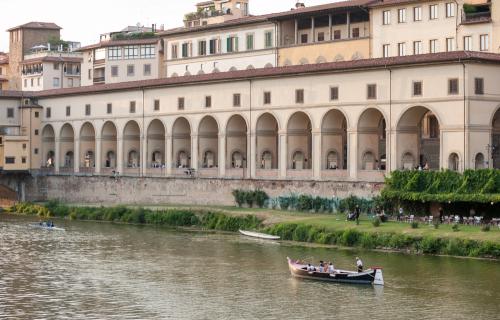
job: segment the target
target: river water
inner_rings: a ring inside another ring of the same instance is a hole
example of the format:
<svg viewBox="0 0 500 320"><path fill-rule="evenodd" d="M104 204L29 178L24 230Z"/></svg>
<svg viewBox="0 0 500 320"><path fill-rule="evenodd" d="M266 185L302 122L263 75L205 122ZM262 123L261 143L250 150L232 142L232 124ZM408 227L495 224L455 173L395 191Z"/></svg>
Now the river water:
<svg viewBox="0 0 500 320"><path fill-rule="evenodd" d="M30 228L28 224L35 218L0 215L0 319L371 319L500 319L500 262L441 257L413 256L399 254L325 248L314 248L254 240L231 234L177 231L161 228L82 222L59 221L66 232L49 231ZM367 266L379 265L384 267L385 287L342 285L294 279L290 276L285 257L308 258L315 260L334 260L336 267L353 269L355 255L360 255Z"/></svg>

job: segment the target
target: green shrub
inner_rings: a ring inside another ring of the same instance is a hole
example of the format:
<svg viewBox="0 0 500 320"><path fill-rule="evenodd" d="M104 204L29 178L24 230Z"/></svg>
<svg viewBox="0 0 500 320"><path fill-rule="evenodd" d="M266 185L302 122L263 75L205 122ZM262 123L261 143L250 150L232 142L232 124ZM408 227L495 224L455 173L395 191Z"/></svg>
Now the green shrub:
<svg viewBox="0 0 500 320"><path fill-rule="evenodd" d="M374 227L380 227L381 223L381 221L379 217L375 217L377 218L373 219L372 223Z"/></svg>
<svg viewBox="0 0 500 320"><path fill-rule="evenodd" d="M236 189L232 191L232 194L235 200L235 201L239 207L242 207L245 202L245 197L243 191L238 189Z"/></svg>
<svg viewBox="0 0 500 320"><path fill-rule="evenodd" d="M452 229L455 233L456 232L460 231L459 224L455 223L454 225L453 223Z"/></svg>
<svg viewBox="0 0 500 320"><path fill-rule="evenodd" d="M416 229L419 228L419 223L415 221L411 223L411 227L412 229Z"/></svg>
<svg viewBox="0 0 500 320"><path fill-rule="evenodd" d="M422 251L422 253L429 254L435 254L439 253L441 247L441 243L439 238L432 237L430 236L426 236L421 240L420 247Z"/></svg>
<svg viewBox="0 0 500 320"><path fill-rule="evenodd" d="M265 203L269 198L269 197L265 192L261 190L258 190L254 192L254 199L256 203L259 208L263 208L265 204Z"/></svg>
<svg viewBox="0 0 500 320"><path fill-rule="evenodd" d="M486 224L481 227L481 231L485 232L489 232L491 227L490 228L490 224Z"/></svg>
<svg viewBox="0 0 500 320"><path fill-rule="evenodd" d="M353 246L357 244L359 240L360 236L360 232L356 231L358 230L350 229L348 229L343 232L343 233L341 241L341 244L345 246Z"/></svg>

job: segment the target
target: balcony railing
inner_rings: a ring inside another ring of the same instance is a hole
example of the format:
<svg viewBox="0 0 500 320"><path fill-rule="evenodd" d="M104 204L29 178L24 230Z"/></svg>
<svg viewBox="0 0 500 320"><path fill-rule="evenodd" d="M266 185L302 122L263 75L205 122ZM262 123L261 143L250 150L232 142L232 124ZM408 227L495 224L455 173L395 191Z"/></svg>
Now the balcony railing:
<svg viewBox="0 0 500 320"><path fill-rule="evenodd" d="M196 12L190 13L185 15L184 18L185 21L190 21L207 18L221 16L226 14L223 11L219 10L209 10L211 11L206 11Z"/></svg>
<svg viewBox="0 0 500 320"><path fill-rule="evenodd" d="M94 77L94 78L93 82L96 83L101 83L105 82L105 77Z"/></svg>
<svg viewBox="0 0 500 320"><path fill-rule="evenodd" d="M491 12L487 11L486 12L466 13L462 16L462 23L472 23L483 22L487 22L491 20Z"/></svg>

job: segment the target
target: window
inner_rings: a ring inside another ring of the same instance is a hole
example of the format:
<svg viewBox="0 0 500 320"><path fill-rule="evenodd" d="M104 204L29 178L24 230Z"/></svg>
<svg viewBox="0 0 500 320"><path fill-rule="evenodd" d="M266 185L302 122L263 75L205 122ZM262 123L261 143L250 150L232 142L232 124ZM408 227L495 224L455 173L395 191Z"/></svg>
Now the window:
<svg viewBox="0 0 500 320"><path fill-rule="evenodd" d="M15 164L15 157L5 157L5 164Z"/></svg>
<svg viewBox="0 0 500 320"><path fill-rule="evenodd" d="M34 135L37 136L39 135L39 130L37 129L34 130Z"/></svg>
<svg viewBox="0 0 500 320"><path fill-rule="evenodd" d="M387 11L383 11L383 25L389 25L391 21L390 22L391 18L391 13L388 9Z"/></svg>
<svg viewBox="0 0 500 320"><path fill-rule="evenodd" d="M125 46L124 49L124 58L127 59L137 59L139 56L139 46Z"/></svg>
<svg viewBox="0 0 500 320"><path fill-rule="evenodd" d="M238 37L234 36L231 36L227 38L227 51L228 53L232 52L236 52L240 50L239 49Z"/></svg>
<svg viewBox="0 0 500 320"><path fill-rule="evenodd" d="M144 76L150 76L151 74L151 64L145 64L143 67L143 72Z"/></svg>
<svg viewBox="0 0 500 320"><path fill-rule="evenodd" d="M68 80L68 87L72 88L74 85L73 80L74 79L70 78Z"/></svg>
<svg viewBox="0 0 500 320"><path fill-rule="evenodd" d="M413 96L422 96L423 89L423 85L422 81L414 81L413 84Z"/></svg>
<svg viewBox="0 0 500 320"><path fill-rule="evenodd" d="M39 118L39 112L35 112L34 115L35 113L35 118Z"/></svg>
<svg viewBox="0 0 500 320"><path fill-rule="evenodd" d="M422 19L422 7L414 7L413 10L413 15L414 21L421 21Z"/></svg>
<svg viewBox="0 0 500 320"><path fill-rule="evenodd" d="M117 77L118 75L118 66L111 66L111 76L113 77Z"/></svg>
<svg viewBox="0 0 500 320"><path fill-rule="evenodd" d="M182 46L182 57L185 58L189 57L190 55L190 43L183 43Z"/></svg>
<svg viewBox="0 0 500 320"><path fill-rule="evenodd" d="M337 87L330 87L330 100L338 100L339 98L339 88Z"/></svg>
<svg viewBox="0 0 500 320"><path fill-rule="evenodd" d="M54 63L53 66L54 71L55 70L59 70L59 63Z"/></svg>
<svg viewBox="0 0 500 320"><path fill-rule="evenodd" d="M24 87L26 88L28 85L27 79L24 79Z"/></svg>
<svg viewBox="0 0 500 320"><path fill-rule="evenodd" d="M454 51L455 46L454 39L455 38L447 38L446 41L446 50L447 52Z"/></svg>
<svg viewBox="0 0 500 320"><path fill-rule="evenodd" d="M473 49L473 45L472 36L464 36L463 41L464 43L463 47L465 51L472 51Z"/></svg>
<svg viewBox="0 0 500 320"><path fill-rule="evenodd" d="M177 44L173 44L171 47L171 58L173 59L177 59L178 57L178 46Z"/></svg>
<svg viewBox="0 0 500 320"><path fill-rule="evenodd" d="M23 151L24 150L26 150L27 146L26 144L22 144Z"/></svg>
<svg viewBox="0 0 500 320"><path fill-rule="evenodd" d="M207 42L204 40L198 42L198 55L201 56L205 56L207 53Z"/></svg>
<svg viewBox="0 0 500 320"><path fill-rule="evenodd" d="M368 84L367 87L367 99L376 99L377 97L377 88L376 84Z"/></svg>
<svg viewBox="0 0 500 320"><path fill-rule="evenodd" d="M66 106L66 115L68 118L71 114L71 107L70 106Z"/></svg>
<svg viewBox="0 0 500 320"><path fill-rule="evenodd" d="M269 48L273 47L273 35L272 31L267 31L265 34L265 48Z"/></svg>
<svg viewBox="0 0 500 320"><path fill-rule="evenodd" d="M398 55L401 56L405 56L406 54L406 44L404 43L398 43Z"/></svg>
<svg viewBox="0 0 500 320"><path fill-rule="evenodd" d="M398 23L406 23L406 8L403 8L398 10Z"/></svg>
<svg viewBox="0 0 500 320"><path fill-rule="evenodd" d="M134 76L135 70L135 69L134 65L127 65L127 76Z"/></svg>
<svg viewBox="0 0 500 320"><path fill-rule="evenodd" d="M446 16L447 18L454 17L455 15L455 4L453 3L446 3Z"/></svg>
<svg viewBox="0 0 500 320"><path fill-rule="evenodd" d="M355 38L359 38L360 34L360 29L358 28L353 28L352 31L352 37Z"/></svg>
<svg viewBox="0 0 500 320"><path fill-rule="evenodd" d="M253 50L254 48L254 34L247 34L246 37L246 50Z"/></svg>
<svg viewBox="0 0 500 320"><path fill-rule="evenodd" d="M241 105L241 94L237 93L238 94L233 94L233 106L236 107L240 107Z"/></svg>
<svg viewBox="0 0 500 320"><path fill-rule="evenodd" d="M264 104L268 105L271 104L271 92L267 91L265 92L264 93Z"/></svg>
<svg viewBox="0 0 500 320"><path fill-rule="evenodd" d="M51 108L49 107L47 107L46 112L46 118L51 118Z"/></svg>
<svg viewBox="0 0 500 320"><path fill-rule="evenodd" d="M341 30L334 30L334 40L340 40L341 38Z"/></svg>
<svg viewBox="0 0 500 320"><path fill-rule="evenodd" d="M210 54L215 54L219 53L219 40L217 39L211 39L210 42Z"/></svg>
<svg viewBox="0 0 500 320"><path fill-rule="evenodd" d="M59 87L60 85L60 79L58 77L54 77L53 80L53 87Z"/></svg>
<svg viewBox="0 0 500 320"><path fill-rule="evenodd" d="M14 109L12 108L7 108L7 118L14 118Z"/></svg>
<svg viewBox="0 0 500 320"><path fill-rule="evenodd" d="M31 87L35 86L34 85L34 79L32 78L30 79Z"/></svg>
<svg viewBox="0 0 500 320"><path fill-rule="evenodd" d="M205 108L211 108L212 104L212 100L211 96L205 96Z"/></svg>
<svg viewBox="0 0 500 320"><path fill-rule="evenodd" d="M414 41L413 46L413 54L416 55L421 54L423 53L422 48L422 41Z"/></svg>
<svg viewBox="0 0 500 320"><path fill-rule="evenodd" d="M484 93L484 79L482 78L475 78L475 94L478 95L483 95Z"/></svg>
<svg viewBox="0 0 500 320"><path fill-rule="evenodd" d="M178 100L178 110L184 110L185 106L185 98L183 97L179 97Z"/></svg>
<svg viewBox="0 0 500 320"><path fill-rule="evenodd" d="M160 100L154 100L154 111L159 111L160 109Z"/></svg>
<svg viewBox="0 0 500 320"><path fill-rule="evenodd" d="M485 34L481 35L480 36L480 51L488 51L489 49L489 35Z"/></svg>
<svg viewBox="0 0 500 320"><path fill-rule="evenodd" d="M85 114L86 116L90 116L91 114L91 105L89 104L88 103L85 107Z"/></svg>
<svg viewBox="0 0 500 320"><path fill-rule="evenodd" d="M390 55L390 46L389 44L385 44L384 46L383 44L383 57L389 57Z"/></svg>
<svg viewBox="0 0 500 320"><path fill-rule="evenodd" d="M92 78L92 69L88 69L88 79L91 80Z"/></svg>
<svg viewBox="0 0 500 320"><path fill-rule="evenodd" d="M324 32L318 32L317 41L320 42L324 41L325 40L325 36ZM359 33L359 29L358 27L358 31Z"/></svg>
<svg viewBox="0 0 500 320"><path fill-rule="evenodd" d="M26 157L22 157L22 164L26 164Z"/></svg>
<svg viewBox="0 0 500 320"><path fill-rule="evenodd" d="M436 53L438 50L438 45L437 40L433 39L435 40L430 40L429 45L429 52L432 53Z"/></svg>
<svg viewBox="0 0 500 320"><path fill-rule="evenodd" d="M295 92L295 99L296 103L304 103L304 90L302 89L297 89Z"/></svg>
<svg viewBox="0 0 500 320"><path fill-rule="evenodd" d="M112 105L113 104L109 103L107 105L107 114L112 114Z"/></svg>
<svg viewBox="0 0 500 320"><path fill-rule="evenodd" d="M454 78L455 79L449 79L448 82L448 94L451 95L455 95L459 93L458 84L458 79Z"/></svg>
<svg viewBox="0 0 500 320"><path fill-rule="evenodd" d="M37 148L34 149L34 154L37 155L38 155L39 151L39 149Z"/></svg>
<svg viewBox="0 0 500 320"><path fill-rule="evenodd" d="M134 113L136 112L136 102L134 101L130 101L129 108L129 112L133 114Z"/></svg>
<svg viewBox="0 0 500 320"><path fill-rule="evenodd" d="M303 44L308 43L308 34L302 34L301 37L301 43Z"/></svg>
<svg viewBox="0 0 500 320"><path fill-rule="evenodd" d="M140 54L141 58L154 58L156 54L155 45L144 45L140 47Z"/></svg>
<svg viewBox="0 0 500 320"><path fill-rule="evenodd" d="M111 60L116 60L121 59L122 55L122 51L121 47L110 47L108 50L108 59Z"/></svg>
<svg viewBox="0 0 500 320"><path fill-rule="evenodd" d="M438 19L438 5L430 5L429 8L429 16L430 20L433 20Z"/></svg>

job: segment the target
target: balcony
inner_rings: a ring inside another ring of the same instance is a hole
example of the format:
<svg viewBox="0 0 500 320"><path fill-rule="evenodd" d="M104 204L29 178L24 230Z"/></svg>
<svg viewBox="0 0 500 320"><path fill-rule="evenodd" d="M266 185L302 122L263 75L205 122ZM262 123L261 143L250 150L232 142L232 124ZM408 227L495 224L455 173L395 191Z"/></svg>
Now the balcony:
<svg viewBox="0 0 500 320"><path fill-rule="evenodd" d="M93 83L96 84L105 83L105 77L94 77L93 79Z"/></svg>
<svg viewBox="0 0 500 320"><path fill-rule="evenodd" d="M491 12L489 11L484 11L486 12L481 12L465 13L462 17L462 24L467 24L486 23L491 22Z"/></svg>
<svg viewBox="0 0 500 320"><path fill-rule="evenodd" d="M220 16L225 15L224 11L218 10L211 10L207 11L202 11L189 13L184 16L184 21L187 22L196 20L203 19Z"/></svg>

